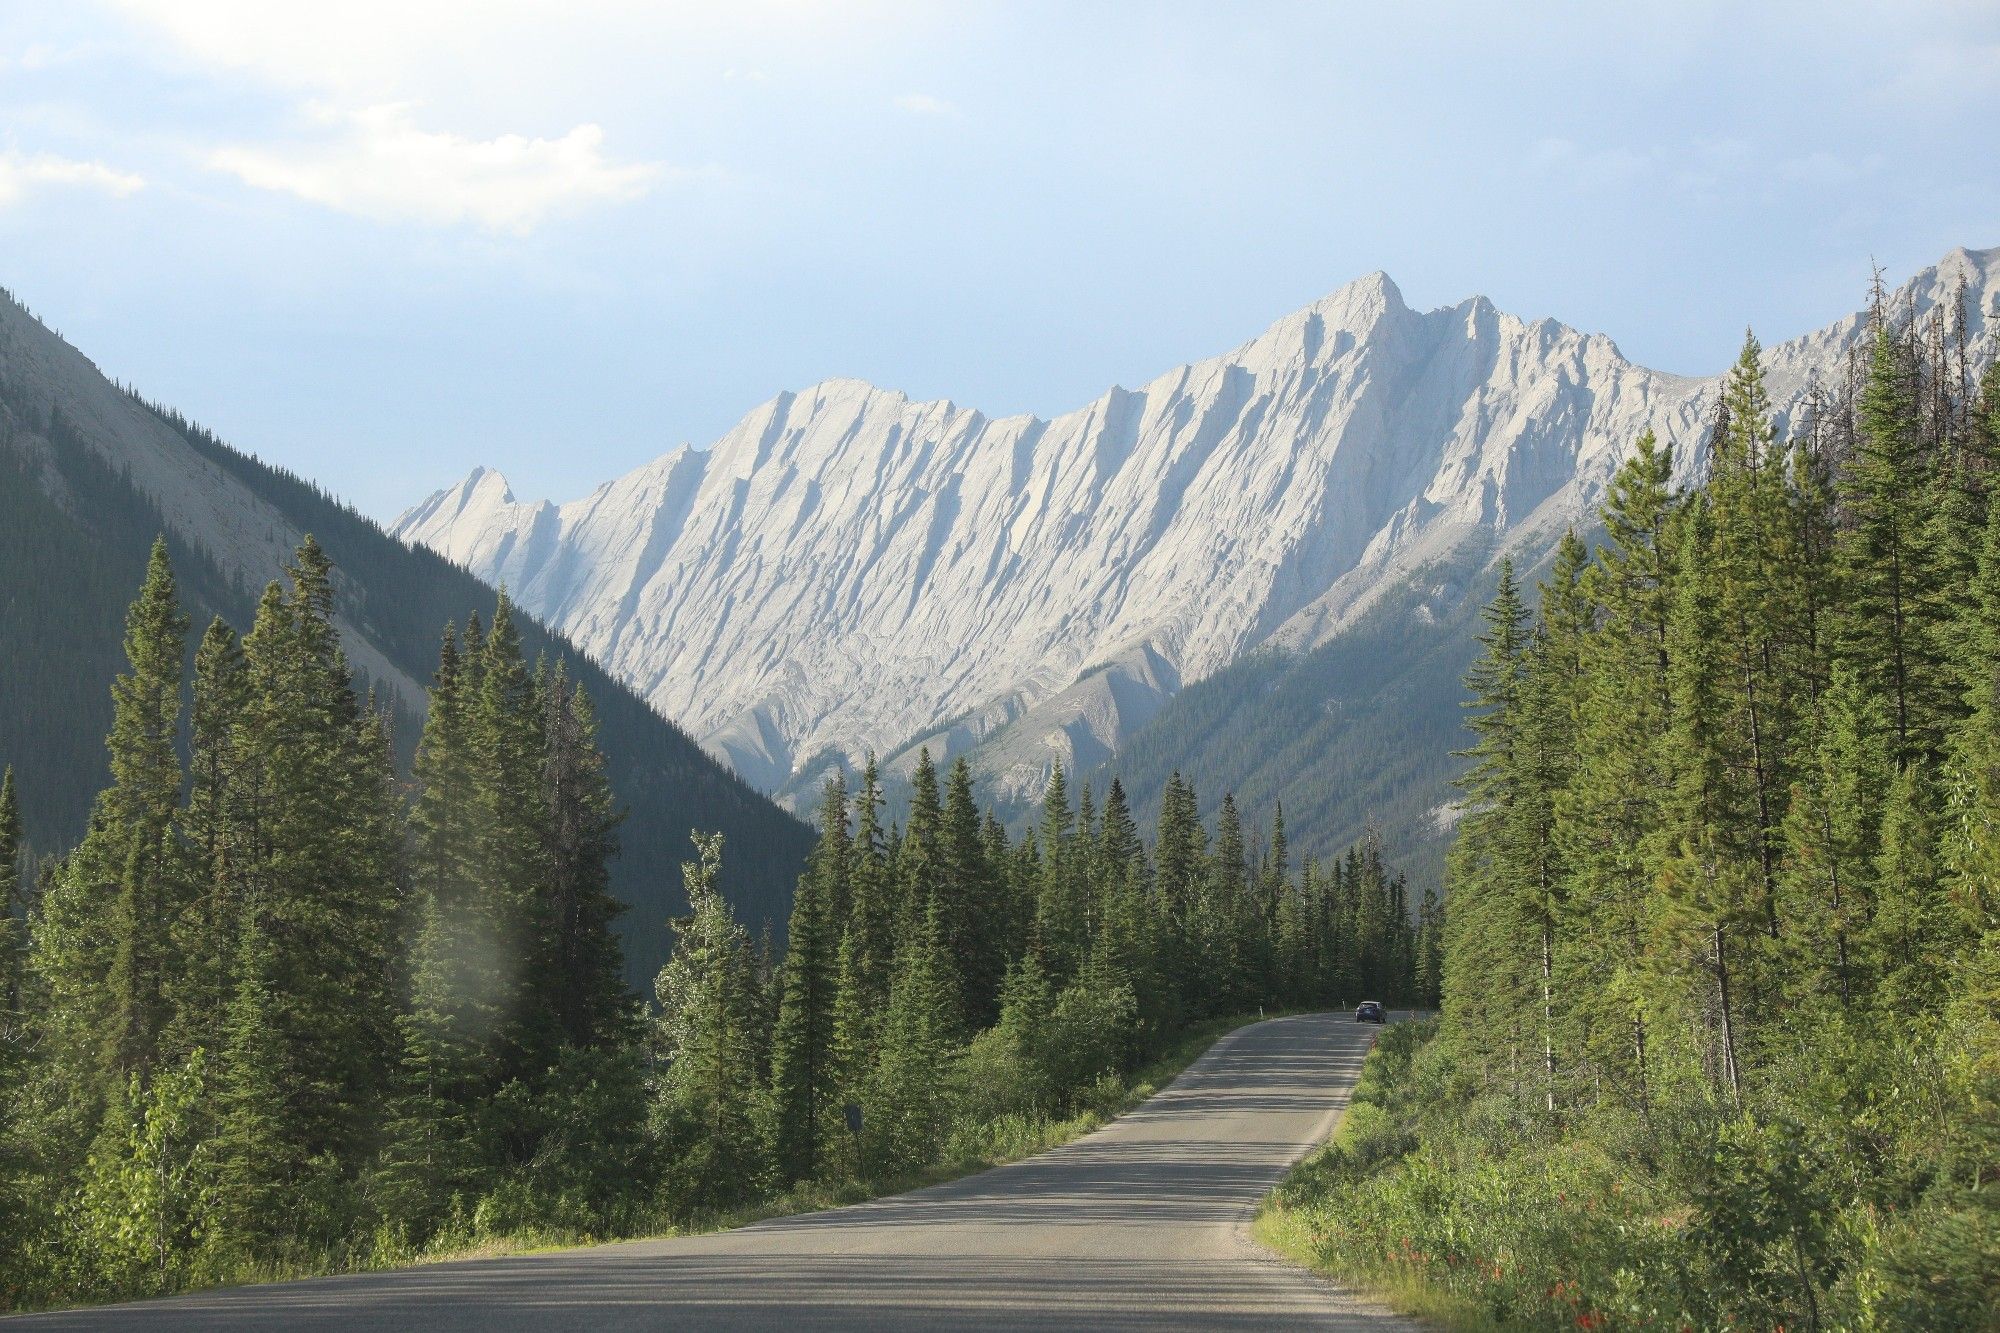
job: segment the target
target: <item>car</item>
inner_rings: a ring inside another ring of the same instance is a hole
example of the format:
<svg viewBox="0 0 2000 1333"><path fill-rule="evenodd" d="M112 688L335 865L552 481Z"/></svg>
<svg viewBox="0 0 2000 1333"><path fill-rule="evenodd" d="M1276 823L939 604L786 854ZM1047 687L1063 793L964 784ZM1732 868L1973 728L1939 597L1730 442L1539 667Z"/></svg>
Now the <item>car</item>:
<svg viewBox="0 0 2000 1333"><path fill-rule="evenodd" d="M1386 1023L1386 1013L1382 1003L1375 1001L1363 1001L1355 1012L1355 1022L1363 1022Z"/></svg>

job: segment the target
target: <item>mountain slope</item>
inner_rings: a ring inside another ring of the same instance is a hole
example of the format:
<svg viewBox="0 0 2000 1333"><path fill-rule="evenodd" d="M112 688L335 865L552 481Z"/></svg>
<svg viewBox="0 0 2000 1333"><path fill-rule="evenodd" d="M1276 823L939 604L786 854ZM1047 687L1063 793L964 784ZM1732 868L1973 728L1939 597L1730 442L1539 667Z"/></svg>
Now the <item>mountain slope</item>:
<svg viewBox="0 0 2000 1333"><path fill-rule="evenodd" d="M1139 737L1173 732L1182 693L1266 648L1336 679L1378 606L1457 628L1416 636L1465 654L1466 599L1485 595L1484 564L1505 549L1534 564L1566 525L1590 523L1607 479L1633 438L1650 425L1677 447L1684 474L1695 467L1718 381L1661 374L1630 363L1607 337L1511 317L1480 297L1428 313L1410 310L1386 276L1375 273L1284 319L1241 347L1047 421L1025 416L994 420L948 402L921 403L851 380L835 380L767 402L706 451L681 448L571 504L519 503L499 475L482 470L409 510L395 530L514 590L756 784L792 796L808 791L824 766L875 750L904 762L918 743L975 757L999 796L1032 797L1054 760L1085 769L1148 750ZM1837 367L1862 329L1857 317L1769 351L1770 387L1781 418L1799 414L1817 377ZM1958 251L1905 288L1903 303L1927 310L1965 282L1972 339L1986 349L1997 254ZM1233 768L1196 749L1172 759L1215 785ZM1382 649L1407 668L1424 654Z"/></svg>
<svg viewBox="0 0 2000 1333"><path fill-rule="evenodd" d="M103 781L110 680L121 667L121 615L137 588L154 533L166 532L197 631L215 613L247 629L257 594L310 530L336 561L342 641L359 675L393 698L405 755L420 726L423 694L444 622L491 612L492 590L429 551L412 549L310 485L229 448L170 413L151 408L105 379L91 363L8 298L0 300L0 650L7 688L0 690L0 761L18 768L28 840L45 853L67 846L80 835L91 797ZM721 829L729 840L728 888L747 917L781 926L810 832L716 764L682 733L561 639L531 620L522 626L526 652L568 656L597 701L614 789L630 810L615 874L617 891L634 908L625 918L629 974L646 981L665 955L667 916L682 909L677 866L688 857L690 828Z"/></svg>

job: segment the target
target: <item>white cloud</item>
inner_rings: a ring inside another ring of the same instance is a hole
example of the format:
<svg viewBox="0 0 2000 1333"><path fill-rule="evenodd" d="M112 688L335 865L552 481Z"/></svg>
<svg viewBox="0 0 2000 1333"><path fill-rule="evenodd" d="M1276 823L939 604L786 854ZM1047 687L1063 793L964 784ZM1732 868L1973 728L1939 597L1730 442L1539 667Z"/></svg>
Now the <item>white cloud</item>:
<svg viewBox="0 0 2000 1333"><path fill-rule="evenodd" d="M663 169L656 163L617 163L604 156L600 126L580 124L559 138L531 138L513 133L482 141L418 127L408 104L386 104L349 112L320 106L312 113L328 130L321 139L277 145L233 146L213 150L206 159L211 167L234 175L253 187L287 193L343 212L380 220L413 220L440 226L468 222L496 230L525 234L552 215L584 204L626 201L644 194Z"/></svg>
<svg viewBox="0 0 2000 1333"><path fill-rule="evenodd" d="M31 192L44 187L92 189L120 197L128 196L143 188L145 182L141 177L109 167L99 162L74 160L46 154L28 155L8 150L0 152L0 207L14 204Z"/></svg>
<svg viewBox="0 0 2000 1333"><path fill-rule="evenodd" d="M910 114L926 116L947 116L956 114L956 108L952 103L930 94L919 92L910 92L895 97L892 102L896 108Z"/></svg>

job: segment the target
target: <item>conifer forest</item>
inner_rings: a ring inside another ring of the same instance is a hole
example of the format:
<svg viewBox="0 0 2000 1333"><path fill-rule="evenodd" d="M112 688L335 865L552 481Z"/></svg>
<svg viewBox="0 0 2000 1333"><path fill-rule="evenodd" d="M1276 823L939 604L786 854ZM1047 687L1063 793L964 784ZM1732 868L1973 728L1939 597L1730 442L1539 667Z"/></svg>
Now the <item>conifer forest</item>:
<svg viewBox="0 0 2000 1333"><path fill-rule="evenodd" d="M1270 1222L1292 1247L1348 1273L1427 1292L1450 1310L1520 1327L1976 1329L2000 1322L2000 506L2000 370L1976 378L1947 322L1889 319L1877 299L1871 350L1789 435L1775 430L1753 338L1730 374L1699 483L1679 489L1669 451L1642 437L1615 477L1594 549L1572 534L1531 589L1503 566L1473 674L1466 812L1450 861L1441 1019L1392 1030L1375 1054L1341 1136L1288 1183Z"/></svg>
<svg viewBox="0 0 2000 1333"><path fill-rule="evenodd" d="M388 708L357 693L335 629L332 562L309 538L242 634L219 617L194 639L161 541L125 621L125 668L114 683L108 778L75 849L27 864L12 770L0 788L0 967L0 1302L27 1308L169 1292L221 1282L378 1266L507 1239L582 1240L707 1225L811 1190L846 1198L1039 1141L1043 1126L1121 1107L1133 1074L1222 1019L1357 1001L1434 1005L1443 972L1443 916L1432 894L1417 904L1371 842L1325 864L1291 862L1283 824L1247 832L1229 801L1205 828L1191 783L1172 781L1149 849L1117 783L1071 791L1058 770L1037 820L1016 836L975 804L970 768L918 762L907 820L887 825L876 770L825 787L815 850L797 888L783 945L751 937L719 890L723 839L696 830L669 959L646 996L626 986L610 877L621 821L590 699L562 661L526 661L509 602L445 628L414 763L400 772Z"/></svg>

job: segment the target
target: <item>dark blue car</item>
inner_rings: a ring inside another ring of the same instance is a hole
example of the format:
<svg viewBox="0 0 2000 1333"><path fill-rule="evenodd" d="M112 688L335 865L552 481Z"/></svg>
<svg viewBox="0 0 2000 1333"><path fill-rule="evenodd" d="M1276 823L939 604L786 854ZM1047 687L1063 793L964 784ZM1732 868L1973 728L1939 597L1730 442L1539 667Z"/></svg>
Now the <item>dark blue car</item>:
<svg viewBox="0 0 2000 1333"><path fill-rule="evenodd" d="M1386 1013L1381 1003L1374 1001L1365 1001L1360 1004L1355 1013L1355 1021L1381 1023L1386 1022Z"/></svg>

